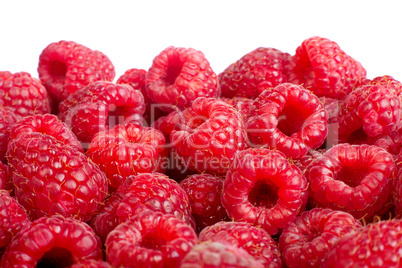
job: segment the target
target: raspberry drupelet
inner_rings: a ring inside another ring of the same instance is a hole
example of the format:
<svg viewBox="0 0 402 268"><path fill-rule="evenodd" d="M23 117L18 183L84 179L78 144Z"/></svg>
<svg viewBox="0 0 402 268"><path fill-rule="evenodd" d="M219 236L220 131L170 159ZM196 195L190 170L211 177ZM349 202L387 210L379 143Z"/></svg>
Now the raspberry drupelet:
<svg viewBox="0 0 402 268"><path fill-rule="evenodd" d="M277 150L271 150L264 148L253 148L238 152L234 161L226 175L224 185L222 196L222 203L231 218L235 221L240 221L249 223L255 226L259 226L267 231L269 235L275 235L286 226L288 222L294 220L298 214L304 211L308 197L308 184L307 180L301 173L300 169L288 161L285 155Z"/></svg>
<svg viewBox="0 0 402 268"><path fill-rule="evenodd" d="M216 98L221 94L217 85L217 76L211 67L209 62L201 51L191 48L187 48L170 46L161 51L153 60L152 65L147 72L146 77L146 93L153 103L160 104L160 108L165 111L180 110L190 107L193 101L199 97Z"/></svg>
<svg viewBox="0 0 402 268"><path fill-rule="evenodd" d="M8 107L4 107L0 106L0 162L6 162L5 156L7 151L7 146L9 141L9 137L11 129L12 126L22 118L18 115L14 113L12 109Z"/></svg>
<svg viewBox="0 0 402 268"><path fill-rule="evenodd" d="M319 98L310 91L301 86L288 83L284 83L274 88L268 88L261 93L254 101L254 106L249 115L246 127L251 142L250 146L255 147L265 145L272 149L277 149L285 154L287 157L295 159L299 158L306 154L309 149L315 149L321 146L324 142L327 136L328 128L326 111Z"/></svg>

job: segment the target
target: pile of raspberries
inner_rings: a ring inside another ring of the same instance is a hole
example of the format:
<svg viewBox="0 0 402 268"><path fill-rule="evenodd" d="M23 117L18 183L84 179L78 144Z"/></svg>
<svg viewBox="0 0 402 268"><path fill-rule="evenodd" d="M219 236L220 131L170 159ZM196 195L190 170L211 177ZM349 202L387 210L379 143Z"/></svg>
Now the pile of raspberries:
<svg viewBox="0 0 402 268"><path fill-rule="evenodd" d="M402 267L402 83L389 75L370 78L361 63L343 51L337 43L326 38L314 36L303 41L292 54L268 47L259 47L243 56L220 73L215 73L205 55L197 49L169 46L154 57L148 70L133 68L117 77L113 63L105 54L72 41L61 41L49 44L39 55L37 78L26 72L0 71L0 268L22 267L89 268L162 267L166 268L263 267Z"/></svg>

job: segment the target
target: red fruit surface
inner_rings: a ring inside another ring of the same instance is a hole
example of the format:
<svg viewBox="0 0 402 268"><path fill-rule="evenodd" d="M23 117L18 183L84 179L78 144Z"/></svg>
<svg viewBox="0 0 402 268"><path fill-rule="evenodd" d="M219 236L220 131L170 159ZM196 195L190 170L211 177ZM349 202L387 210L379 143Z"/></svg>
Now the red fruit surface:
<svg viewBox="0 0 402 268"><path fill-rule="evenodd" d="M288 82L302 84L316 95L320 97L328 97L338 99L343 99L350 93L358 82L365 77L367 73L362 64L344 52L337 43L326 38L314 36L304 40L301 45L297 48L294 56L296 79Z"/></svg>
<svg viewBox="0 0 402 268"><path fill-rule="evenodd" d="M197 236L194 230L188 224L172 215L169 215L158 212L151 212L147 212L138 214L126 222L119 225L108 236L105 244L107 261L114 267L179 267L182 260L185 256L197 242Z"/></svg>
<svg viewBox="0 0 402 268"><path fill-rule="evenodd" d="M395 156L394 161L396 165L397 169L397 170L394 183L392 186L393 192L392 191L393 197L393 202L395 206L395 213L398 218L402 218L402 151L401 151Z"/></svg>
<svg viewBox="0 0 402 268"><path fill-rule="evenodd" d="M235 221L247 222L255 226L259 226L266 230L270 235L275 235L291 221L295 219L298 214L304 211L308 196L308 184L307 180L296 166L290 163L284 154L276 150L271 150L264 148L253 148L238 152L234 161L226 175L222 197L222 203L231 218Z"/></svg>
<svg viewBox="0 0 402 268"><path fill-rule="evenodd" d="M196 50L192 48L186 48L169 46L162 51L153 60L152 64L146 75L146 93L153 103L161 104L161 109L166 111L181 110L191 106L192 102L199 97L218 97L220 93L217 83L217 76L211 67L209 62L201 51Z"/></svg>
<svg viewBox="0 0 402 268"><path fill-rule="evenodd" d="M9 140L10 131L12 126L22 118L18 115L14 113L12 108L8 107L4 107L0 106L0 162L6 162L5 155L7 151L7 147Z"/></svg>
<svg viewBox="0 0 402 268"><path fill-rule="evenodd" d="M200 243L194 246L190 251L184 258L179 268L219 268L223 267L232 268L260 268L264 267L261 263L256 260L248 253L243 249L232 245L227 243L207 241L207 242Z"/></svg>
<svg viewBox="0 0 402 268"><path fill-rule="evenodd" d="M224 175L227 171L234 158L236 152L245 148L247 137L243 121L239 112L232 106L220 100L212 98L198 98L193 103L191 107L183 111L180 122L176 125L176 129L172 131L170 139L178 155L184 164L190 169L200 173L205 172L216 175Z"/></svg>
<svg viewBox="0 0 402 268"><path fill-rule="evenodd" d="M61 41L50 43L44 48L39 57L38 68L39 78L51 96L55 103L58 103L74 92L88 85L97 81L112 81L115 76L115 70L113 64L106 55L99 51L91 49L85 46L72 41L61 40Z"/></svg>
<svg viewBox="0 0 402 268"><path fill-rule="evenodd" d="M150 127L145 127L135 121L131 121L126 123L117 125L109 130L98 132L93 138L86 153L89 158L98 165L103 172L107 175L110 187L116 189L128 176L140 173L149 173L161 171L161 162L164 156L165 137L160 131Z"/></svg>
<svg viewBox="0 0 402 268"><path fill-rule="evenodd" d="M244 121L246 122L248 116L254 108L253 103L254 103L253 99L251 99L243 97L239 97L227 98L223 97L219 99L231 105L241 114Z"/></svg>
<svg viewBox="0 0 402 268"><path fill-rule="evenodd" d="M295 159L299 158L306 154L308 150L317 148L323 144L327 135L327 114L325 109L319 98L304 87L288 83L284 83L274 88L268 88L261 93L254 101L254 106L248 118L247 129L252 146L258 146L265 145L272 149L277 149L282 152L288 157Z"/></svg>
<svg viewBox="0 0 402 268"><path fill-rule="evenodd" d="M294 68L291 55L274 48L263 47L259 47L247 53L238 60L230 65L222 72L218 76L219 83L221 90L221 96L229 98L238 97L243 97L253 99L259 95L258 86L262 81L269 87L275 87L280 84L288 82L288 75Z"/></svg>
<svg viewBox="0 0 402 268"><path fill-rule="evenodd" d="M64 218L60 216L53 216L49 217L42 217L25 225L15 236L5 251L1 258L1 268L26 267L69 267L75 263L90 259L101 260L103 256L102 255L101 243L98 237L94 234L92 229L86 223L70 218Z"/></svg>
<svg viewBox="0 0 402 268"><path fill-rule="evenodd" d="M78 140L74 133L69 129L65 123L58 119L57 115L49 114L35 114L37 115L27 116L23 118L18 122L13 125L10 131L10 139L14 139L18 137L18 135L26 133L31 133L36 132L49 135L55 138L60 141L64 144L73 148L81 152L85 152L81 144Z"/></svg>
<svg viewBox="0 0 402 268"><path fill-rule="evenodd" d="M97 165L87 158L84 154L46 134L42 134L37 132L21 134L10 142L7 155L9 163L10 173L14 188L16 198L26 209L31 219L58 214L67 217L72 217L84 221L88 221L101 202L106 198L107 190L107 180L105 174L101 171Z"/></svg>
<svg viewBox="0 0 402 268"><path fill-rule="evenodd" d="M180 182L180 185L188 195L192 210L192 214L195 220L197 230L200 231L206 227L221 221L229 220L226 211L221 202L221 198L223 187L223 179L206 173L201 174L195 174L189 176Z"/></svg>
<svg viewBox="0 0 402 268"><path fill-rule="evenodd" d="M199 239L201 242L208 241L221 242L228 243L232 245L246 250L252 257L263 265L263 267L272 268L278 268L282 267L281 253L280 252L277 244L265 230L243 222L224 222L222 221L204 229L202 231L199 235Z"/></svg>
<svg viewBox="0 0 402 268"><path fill-rule="evenodd" d="M401 267L401 257L402 245L400 242L402 238L402 220L385 220L370 224L359 230L343 237L339 241L326 256L322 267L335 268L343 267L347 268L356 267Z"/></svg>
<svg viewBox="0 0 402 268"><path fill-rule="evenodd" d="M34 78L28 72L21 72L13 73L6 71L0 71L0 107L8 107L17 115L24 116L28 115L49 113L51 110L51 104L49 95L45 88L38 79Z"/></svg>
<svg viewBox="0 0 402 268"><path fill-rule="evenodd" d="M380 85L365 85L357 88L347 96L340 107L339 120L339 142L355 142L361 140L364 142L365 137L373 138L389 134L402 128L402 122L401 99L393 89ZM361 139L359 133L363 134Z"/></svg>
<svg viewBox="0 0 402 268"><path fill-rule="evenodd" d="M108 262L100 260L95 260L91 259L93 260L86 260L79 262L75 263L68 268L114 268Z"/></svg>
<svg viewBox="0 0 402 268"><path fill-rule="evenodd" d="M9 181L8 172L8 166L1 162L0 163L0 189L5 189L6 187L7 182Z"/></svg>
<svg viewBox="0 0 402 268"><path fill-rule="evenodd" d="M294 222L290 222L283 230L279 239L279 247L282 253L284 262L286 263L286 267L320 267L326 255L338 241L342 237L362 228L362 224L350 214L345 212L329 209L315 208L311 210L303 212Z"/></svg>
<svg viewBox="0 0 402 268"><path fill-rule="evenodd" d="M9 192L4 190L0 190L0 249L4 249L9 243L14 236L24 226L30 221L27 214L25 210L17 201L14 197L10 196Z"/></svg>
<svg viewBox="0 0 402 268"><path fill-rule="evenodd" d="M75 92L59 104L59 118L69 126L81 142L89 143L95 134L101 131L105 131L114 126L123 122L133 120L141 121L141 117L145 110L144 98L140 91L133 89L130 85L124 84L115 84L111 82L103 81L97 81Z"/></svg>
<svg viewBox="0 0 402 268"><path fill-rule="evenodd" d="M309 169L308 176L310 184L310 195L317 207L329 208L348 212L358 219L368 219L375 215L380 215L388 208L391 195L391 186L393 182L396 170L392 155L387 152L383 149L372 145L360 145L340 144L331 148L312 162Z"/></svg>

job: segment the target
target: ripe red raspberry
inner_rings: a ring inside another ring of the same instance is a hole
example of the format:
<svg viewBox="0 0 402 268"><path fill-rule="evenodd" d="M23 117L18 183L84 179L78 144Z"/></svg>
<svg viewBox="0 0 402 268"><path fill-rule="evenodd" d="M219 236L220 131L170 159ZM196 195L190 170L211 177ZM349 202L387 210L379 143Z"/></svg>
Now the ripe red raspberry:
<svg viewBox="0 0 402 268"><path fill-rule="evenodd" d="M279 239L279 246L283 256L284 261L288 267L320 267L326 255L337 242L340 238L361 228L363 225L350 214L345 212L328 209L315 208L311 210L303 212L294 222L290 222L283 230Z"/></svg>
<svg viewBox="0 0 402 268"><path fill-rule="evenodd" d="M225 242L245 250L265 267L273 268L277 267L278 268L282 267L281 255L277 244L265 230L260 228L255 227L247 223L239 222L225 222L221 221L205 229L199 234L199 240L204 241Z"/></svg>
<svg viewBox="0 0 402 268"><path fill-rule="evenodd" d="M56 115L50 114L38 114L36 115L28 116L23 118L18 122L13 125L10 131L10 140L17 138L20 134L37 132L48 135L52 136L66 145L70 146L80 152L85 152L81 144L65 123L59 120Z"/></svg>
<svg viewBox="0 0 402 268"><path fill-rule="evenodd" d="M296 79L292 83L302 84L309 89L315 94L320 97L324 96L338 99L342 99L351 92L357 82L366 76L366 72L361 63L357 61L343 51L337 43L326 38L314 36L303 41L301 45L297 48L294 56Z"/></svg>
<svg viewBox="0 0 402 268"><path fill-rule="evenodd" d="M365 85L357 88L347 96L340 107L339 122L339 142L349 142L356 139L356 134L362 132L366 136L371 138L389 134L402 128L402 109L401 98L398 97L394 90L380 85Z"/></svg>
<svg viewBox="0 0 402 268"><path fill-rule="evenodd" d="M0 162L6 162L5 156L7 149L7 147L9 140L10 131L12 126L22 118L18 115L13 112L12 108L8 107L2 107L0 104Z"/></svg>
<svg viewBox="0 0 402 268"><path fill-rule="evenodd" d="M387 152L383 149L376 146L368 145L361 145L339 144L329 149L322 155L317 158L311 163L308 174L308 178L310 182L311 197L318 207L329 208L348 212L358 219L368 219L375 215L381 215L389 206L388 202L391 194L391 185L395 175L396 169L392 155Z"/></svg>
<svg viewBox="0 0 402 268"><path fill-rule="evenodd" d="M1 259L1 267L7 268L18 267L69 267L75 263L91 259L98 260L102 260L102 245L98 237L94 234L92 229L86 223L70 218L64 218L57 215L49 217L42 217L25 225L15 236L6 250Z"/></svg>
<svg viewBox="0 0 402 268"><path fill-rule="evenodd" d="M374 78L371 80L366 78L361 81L360 84L356 85L356 87L362 86L365 85L380 85L389 89L393 90L396 94L397 96L402 97L402 83L391 76L387 75L382 75L384 76L379 76Z"/></svg>
<svg viewBox="0 0 402 268"><path fill-rule="evenodd" d="M229 104L235 108L240 113L242 117L245 122L247 121L247 118L250 113L254 108L253 106L254 102L252 99L242 97L238 97L228 98L223 97L219 99Z"/></svg>
<svg viewBox="0 0 402 268"><path fill-rule="evenodd" d="M274 88L268 88L261 93L254 101L254 107L249 116L247 124L247 130L251 141L254 145L266 145L272 149L277 149L285 154L287 157L296 159L301 157L306 154L308 150L317 148L323 144L327 135L327 115L324 107L319 98L304 87L288 83L284 83Z"/></svg>
<svg viewBox="0 0 402 268"><path fill-rule="evenodd" d="M261 82L265 82L268 87L275 87L280 84L288 82L288 74L294 67L292 64L292 56L289 54L274 48L259 47L243 56L238 60L230 65L222 72L218 75L218 79L221 90L221 96L229 98L237 97L254 98L259 95L258 86Z"/></svg>
<svg viewBox="0 0 402 268"><path fill-rule="evenodd" d="M195 99L199 97L218 97L220 93L217 84L217 76L211 67L209 62L201 51L196 50L192 48L185 48L169 46L153 59L153 62L146 75L146 91L148 96L154 103L161 104L161 110L170 111L178 109L182 110L190 106Z"/></svg>
<svg viewBox="0 0 402 268"><path fill-rule="evenodd" d="M196 244L183 259L180 268L219 268L223 267L234 268L260 268L264 267L260 262L256 260L248 253L243 249L232 245L227 243L207 241L202 243Z"/></svg>
<svg viewBox="0 0 402 268"><path fill-rule="evenodd" d="M20 134L17 138L10 141L7 156L9 161L10 175L13 182L16 198L26 209L31 219L36 219L42 216L48 216L57 214L67 217L73 217L84 221L88 221L100 203L104 201L107 193L107 180L105 174L101 171L97 165L87 158L84 154L46 134L42 134L37 132Z"/></svg>
<svg viewBox="0 0 402 268"><path fill-rule="evenodd" d="M99 260L95 260L91 259L93 260L86 260L79 262L76 263L70 266L69 268L113 268L108 262Z"/></svg>
<svg viewBox="0 0 402 268"><path fill-rule="evenodd" d="M192 210L192 214L194 218L198 232L199 232L206 227L221 221L229 220L226 211L221 202L221 197L223 186L223 179L204 173L202 174L195 174L188 177L180 182L180 185L188 195Z"/></svg>
<svg viewBox="0 0 402 268"><path fill-rule="evenodd" d="M116 191L107 199L105 203L101 205L94 215L90 222L91 226L104 242L107 236L118 224L122 223L140 213L149 210L166 214L172 214L187 223L195 229L195 223L191 213L191 207L189 199L186 193L177 182L163 174L157 173L142 173L135 176L129 176Z"/></svg>
<svg viewBox="0 0 402 268"><path fill-rule="evenodd" d="M100 51L93 50L85 46L72 41L61 40L50 44L44 48L39 57L38 70L39 78L48 91L52 98L56 104L64 99L74 92L96 81L112 81L115 76L115 70L113 65L109 58Z"/></svg>
<svg viewBox="0 0 402 268"><path fill-rule="evenodd" d="M395 213L398 218L402 218L402 151L401 151L395 156L394 161L395 163L397 168L397 172L395 178L395 180L392 186L393 192L392 191L393 197L393 202L395 206Z"/></svg>
<svg viewBox="0 0 402 268"><path fill-rule="evenodd" d="M169 215L158 212L151 212L147 212L138 214L126 222L119 225L108 236L105 244L107 261L114 267L179 267L182 260L185 256L197 242L197 236L194 230L188 224L172 215Z"/></svg>
<svg viewBox="0 0 402 268"><path fill-rule="evenodd" d="M385 220L370 224L359 230L343 237L339 241L326 256L322 267L326 267L330 268L335 267L337 268L342 267L348 268L355 267L401 267L401 257L402 245L400 242L402 238L402 220Z"/></svg>
<svg viewBox="0 0 402 268"><path fill-rule="evenodd" d="M264 229L271 235L277 234L279 230L285 227L289 221L294 220L298 214L302 212L305 208L308 196L308 182L297 167L289 162L284 154L278 151L261 148L253 148L238 152L232 165L226 175L222 197L222 203L231 218L236 221L247 222L255 226L260 226Z"/></svg>
<svg viewBox="0 0 402 268"><path fill-rule="evenodd" d="M45 88L38 79L32 77L29 73L23 72L12 73L7 71L2 71L0 74L0 107L8 107L16 114L21 116L49 113L51 110L51 105L50 98Z"/></svg>
<svg viewBox="0 0 402 268"><path fill-rule="evenodd" d="M4 249L9 243L14 236L20 229L30 221L27 214L25 210L18 202L14 197L10 196L9 192L5 190L0 190L0 249Z"/></svg>
<svg viewBox="0 0 402 268"><path fill-rule="evenodd" d="M218 175L224 175L232 162L236 152L245 148L247 136L240 113L233 107L226 103L220 100L212 98L198 98L193 103L191 107L183 111L181 120L176 126L176 130L172 131L170 139L178 155L182 161L189 169L200 172L205 172Z"/></svg>
<svg viewBox="0 0 402 268"><path fill-rule="evenodd" d="M180 111L173 111L168 114L164 116L159 117L156 121L153 122L152 126L157 129L161 131L164 134L166 142L168 147L171 147L170 140L170 135L172 131L176 128L176 126L180 121L182 116L182 112Z"/></svg>
<svg viewBox="0 0 402 268"><path fill-rule="evenodd" d="M99 132L107 130L108 128L128 120L140 120L145 110L144 98L140 91L134 90L131 86L124 84L115 84L111 82L99 81L91 84L75 92L60 103L59 108L60 113L58 117L69 126L81 142L90 142L94 135Z"/></svg>
<svg viewBox="0 0 402 268"><path fill-rule="evenodd" d="M150 127L145 127L136 122L132 121L118 125L107 131L98 132L92 140L87 151L87 156L98 165L103 172L107 175L110 187L114 189L118 188L123 181L130 175L135 175L139 173L149 173L161 171L161 162L164 155L164 150L165 140L163 134L159 131Z"/></svg>

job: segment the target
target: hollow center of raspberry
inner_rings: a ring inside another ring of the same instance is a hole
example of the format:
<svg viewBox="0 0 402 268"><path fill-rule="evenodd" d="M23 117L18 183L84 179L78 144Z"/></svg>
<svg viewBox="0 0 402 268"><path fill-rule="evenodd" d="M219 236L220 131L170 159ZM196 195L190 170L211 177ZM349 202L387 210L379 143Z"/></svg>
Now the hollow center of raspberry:
<svg viewBox="0 0 402 268"><path fill-rule="evenodd" d="M280 131L286 135L289 136L301 130L306 119L304 114L299 107L297 107L293 105L288 105L290 106L286 106L278 116L278 124L277 126Z"/></svg>
<svg viewBox="0 0 402 268"><path fill-rule="evenodd" d="M160 237L159 237L155 234L148 234L144 236L140 244L141 246L142 247L155 250L160 250L166 243L166 241Z"/></svg>
<svg viewBox="0 0 402 268"><path fill-rule="evenodd" d="M177 65L170 65L167 69L165 77L163 79L166 84L170 85L174 84L176 79L179 75L181 71L182 67L183 66Z"/></svg>
<svg viewBox="0 0 402 268"><path fill-rule="evenodd" d="M67 68L65 63L58 61L53 61L50 63L49 70L51 76L57 79L64 80L65 77L67 72Z"/></svg>
<svg viewBox="0 0 402 268"><path fill-rule="evenodd" d="M268 181L259 180L256 183L249 193L248 199L251 204L257 207L263 207L269 209L275 206L277 202L278 198L278 193L279 187Z"/></svg>
<svg viewBox="0 0 402 268"><path fill-rule="evenodd" d="M62 268L69 267L74 263L73 258L71 252L66 249L60 247L57 247L53 248L49 251L45 253L41 259L37 262L37 268Z"/></svg>
<svg viewBox="0 0 402 268"><path fill-rule="evenodd" d="M342 181L346 184L351 187L356 187L361 183L362 179L366 176L368 172L367 168L363 167L359 167L353 166L355 167L342 167L335 175L335 179L338 180Z"/></svg>

